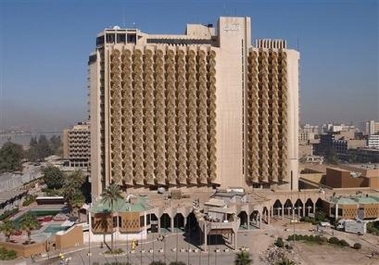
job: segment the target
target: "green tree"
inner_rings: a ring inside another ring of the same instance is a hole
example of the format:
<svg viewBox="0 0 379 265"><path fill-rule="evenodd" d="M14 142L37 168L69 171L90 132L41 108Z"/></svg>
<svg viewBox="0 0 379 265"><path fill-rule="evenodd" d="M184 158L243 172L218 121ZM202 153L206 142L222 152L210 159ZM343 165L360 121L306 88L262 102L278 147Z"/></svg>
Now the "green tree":
<svg viewBox="0 0 379 265"><path fill-rule="evenodd" d="M338 156L335 148L333 147L328 148L325 152L325 158L327 163L329 164L338 165Z"/></svg>
<svg viewBox="0 0 379 265"><path fill-rule="evenodd" d="M234 264L237 265L248 265L252 264L252 260L250 256L250 253L246 251L240 251L240 252L236 254Z"/></svg>
<svg viewBox="0 0 379 265"><path fill-rule="evenodd" d="M40 135L38 139L37 150L37 154L38 152L39 159L43 160L44 158L53 154L53 153L50 147L50 144L46 136L44 135Z"/></svg>
<svg viewBox="0 0 379 265"><path fill-rule="evenodd" d="M6 242L9 242L10 240L11 235L15 232L16 229L13 221L9 220L7 220L1 224L0 227L0 231L4 234L6 238Z"/></svg>
<svg viewBox="0 0 379 265"><path fill-rule="evenodd" d="M63 172L58 168L53 166L50 166L44 169L43 170L43 179L45 183L49 189L58 189L62 188L65 182L65 176Z"/></svg>
<svg viewBox="0 0 379 265"><path fill-rule="evenodd" d="M37 162L39 159L37 151L37 148L38 142L36 137L32 137L29 144L29 149L27 151L27 157L30 162Z"/></svg>
<svg viewBox="0 0 379 265"><path fill-rule="evenodd" d="M38 142L36 137L32 137L32 138L30 142L30 147L28 151L28 157L29 161L35 162L38 161L42 161L44 158L53 154L52 145L45 135L40 135L38 138Z"/></svg>
<svg viewBox="0 0 379 265"><path fill-rule="evenodd" d="M110 210L112 219L112 223L113 223L114 205L118 199L123 199L120 188L118 185L113 183L114 184L109 185L106 189L104 189L101 195L102 198L101 201L103 204L107 204L110 206ZM112 251L114 247L113 232L112 230L111 237L111 249Z"/></svg>
<svg viewBox="0 0 379 265"><path fill-rule="evenodd" d="M0 150L0 173L7 172L11 172L19 170L22 170L22 160L24 156L24 152L21 145L10 142L8 142L4 144Z"/></svg>
<svg viewBox="0 0 379 265"><path fill-rule="evenodd" d="M31 240L31 232L36 229L39 228L40 225L35 217L35 216L30 213L27 213L22 219L20 222L20 228L26 232L28 236L27 244L30 244Z"/></svg>
<svg viewBox="0 0 379 265"><path fill-rule="evenodd" d="M81 207L82 207L85 202L85 198L81 192L77 192L73 197L71 203L71 207L73 215L78 216L79 219L79 211Z"/></svg>
<svg viewBox="0 0 379 265"><path fill-rule="evenodd" d="M63 195L66 201L71 213L74 209L74 208L81 204L80 206L85 202L85 198L82 192L82 187L85 181L85 178L82 172L83 171L77 170L66 177L63 187Z"/></svg>
<svg viewBox="0 0 379 265"><path fill-rule="evenodd" d="M49 144L52 151L52 154L60 156L64 155L63 154L63 145L61 139L61 137L57 135L53 135L49 140Z"/></svg>

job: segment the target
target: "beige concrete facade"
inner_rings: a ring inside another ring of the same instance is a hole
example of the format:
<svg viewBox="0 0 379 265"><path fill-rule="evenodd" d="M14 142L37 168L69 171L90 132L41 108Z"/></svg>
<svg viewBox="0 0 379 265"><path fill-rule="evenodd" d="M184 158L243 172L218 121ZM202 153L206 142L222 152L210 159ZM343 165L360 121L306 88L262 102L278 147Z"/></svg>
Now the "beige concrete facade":
<svg viewBox="0 0 379 265"><path fill-rule="evenodd" d="M129 188L170 187L186 187L239 186L244 187L279 184L286 189L297 189L298 169L298 70L299 52L286 48L286 42L282 40L259 40L254 48L251 44L251 18L221 17L216 28L210 25L187 25L186 35L148 35L136 29L121 29L117 27L107 29L98 35L96 51L89 57L89 74L91 129L91 177L93 197L97 197L111 181Z"/></svg>
<svg viewBox="0 0 379 265"><path fill-rule="evenodd" d="M90 158L90 128L89 123L85 122L81 122L74 126L70 129L65 129L63 132L63 157L69 160L70 166L75 167L81 167L85 168L89 166Z"/></svg>

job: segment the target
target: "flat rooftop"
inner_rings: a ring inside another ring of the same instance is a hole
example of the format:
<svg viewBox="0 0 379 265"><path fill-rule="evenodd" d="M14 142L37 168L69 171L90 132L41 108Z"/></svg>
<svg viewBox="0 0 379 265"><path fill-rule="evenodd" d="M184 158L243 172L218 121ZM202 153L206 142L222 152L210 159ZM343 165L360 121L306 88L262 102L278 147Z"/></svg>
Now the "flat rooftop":
<svg viewBox="0 0 379 265"><path fill-rule="evenodd" d="M379 204L379 198L378 196L368 195L353 195L349 196L346 196L332 197L330 200L331 203L338 204L346 205L353 204Z"/></svg>

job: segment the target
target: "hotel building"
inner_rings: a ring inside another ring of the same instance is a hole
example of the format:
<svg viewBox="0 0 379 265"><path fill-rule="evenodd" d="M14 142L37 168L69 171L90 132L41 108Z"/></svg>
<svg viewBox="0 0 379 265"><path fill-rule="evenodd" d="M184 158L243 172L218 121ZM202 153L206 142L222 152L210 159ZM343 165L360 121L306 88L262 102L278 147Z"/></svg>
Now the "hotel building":
<svg viewBox="0 0 379 265"><path fill-rule="evenodd" d="M148 34L136 29L107 28L97 36L95 50L89 57L90 114L91 118L91 179L93 196L97 197L109 183L114 182L130 189L165 187L199 188L204 187L275 187L296 190L298 186L299 52L288 48L285 40L258 39L254 47L251 43L251 22L249 17L220 17L217 25L188 24L184 35L164 35Z"/></svg>
<svg viewBox="0 0 379 265"><path fill-rule="evenodd" d="M69 129L65 129L63 132L63 158L69 160L69 167L87 168L90 164L90 126L88 122L81 122Z"/></svg>

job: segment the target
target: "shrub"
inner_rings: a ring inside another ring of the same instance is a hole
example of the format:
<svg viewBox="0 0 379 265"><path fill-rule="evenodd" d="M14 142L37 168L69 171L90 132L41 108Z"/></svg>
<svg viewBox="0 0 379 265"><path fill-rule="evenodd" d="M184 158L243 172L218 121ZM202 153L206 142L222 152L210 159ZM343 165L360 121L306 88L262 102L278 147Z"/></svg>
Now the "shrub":
<svg viewBox="0 0 379 265"><path fill-rule="evenodd" d="M284 243L282 238L280 237L279 236L274 244L276 245L276 246L281 248L284 247Z"/></svg>
<svg viewBox="0 0 379 265"><path fill-rule="evenodd" d="M320 238L318 242L321 244L325 244L328 243L328 238L327 238L323 236L321 237Z"/></svg>
<svg viewBox="0 0 379 265"><path fill-rule="evenodd" d="M292 250L293 248L293 246L288 244L286 244L285 247L287 250Z"/></svg>
<svg viewBox="0 0 379 265"><path fill-rule="evenodd" d="M0 221L4 220L17 213L18 212L18 208L16 208L11 210L7 210L2 214L0 216Z"/></svg>
<svg viewBox="0 0 379 265"><path fill-rule="evenodd" d="M379 221L374 221L376 222L371 222L367 223L367 232L370 233L374 234L375 235L379 235Z"/></svg>
<svg viewBox="0 0 379 265"><path fill-rule="evenodd" d="M22 206L28 206L34 202L36 200L37 196L35 195L28 195L25 199L23 203L22 202Z"/></svg>
<svg viewBox="0 0 379 265"><path fill-rule="evenodd" d="M346 241L342 239L342 240L339 241L339 245L340 245L344 247L350 247L350 244Z"/></svg>
<svg viewBox="0 0 379 265"><path fill-rule="evenodd" d="M354 249L361 249L362 247L363 246L359 243L355 243L353 246Z"/></svg>
<svg viewBox="0 0 379 265"><path fill-rule="evenodd" d="M105 251L105 254L119 254L124 253L124 250L120 248L116 249L110 250Z"/></svg>
<svg viewBox="0 0 379 265"><path fill-rule="evenodd" d="M162 261L154 261L149 264L150 265L166 265L166 263Z"/></svg>
<svg viewBox="0 0 379 265"><path fill-rule="evenodd" d="M330 237L332 238L329 238L328 242L331 244L339 245L340 241L339 239L335 237Z"/></svg>
<svg viewBox="0 0 379 265"><path fill-rule="evenodd" d="M315 219L307 216L306 217L302 217L300 220L300 221L312 223L316 220Z"/></svg>
<svg viewBox="0 0 379 265"><path fill-rule="evenodd" d="M12 260L16 258L17 258L17 252L14 250L9 250L3 247L1 247L0 250L0 260Z"/></svg>

